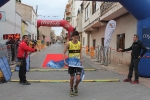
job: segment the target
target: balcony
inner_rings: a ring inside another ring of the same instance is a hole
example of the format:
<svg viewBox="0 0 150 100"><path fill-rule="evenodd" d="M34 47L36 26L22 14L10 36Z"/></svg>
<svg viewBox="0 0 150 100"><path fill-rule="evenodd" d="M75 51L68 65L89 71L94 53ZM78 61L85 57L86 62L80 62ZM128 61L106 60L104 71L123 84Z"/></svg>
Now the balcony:
<svg viewBox="0 0 150 100"><path fill-rule="evenodd" d="M108 21L116 18L129 12L119 3L117 2L105 2L101 4L100 9L101 10L100 15L100 19L103 21Z"/></svg>
<svg viewBox="0 0 150 100"><path fill-rule="evenodd" d="M98 31L100 29L98 28L104 26L108 23L104 22L100 22L99 20L100 14L99 16L100 9L98 9L94 14L90 16L88 20L83 23L83 28L84 32L89 33L93 31L94 33L94 31Z"/></svg>
<svg viewBox="0 0 150 100"><path fill-rule="evenodd" d="M112 6L116 3L114 2L105 2L103 3L102 3L100 8L101 12L101 16L105 14L107 11L108 13L108 9L109 10L114 7Z"/></svg>

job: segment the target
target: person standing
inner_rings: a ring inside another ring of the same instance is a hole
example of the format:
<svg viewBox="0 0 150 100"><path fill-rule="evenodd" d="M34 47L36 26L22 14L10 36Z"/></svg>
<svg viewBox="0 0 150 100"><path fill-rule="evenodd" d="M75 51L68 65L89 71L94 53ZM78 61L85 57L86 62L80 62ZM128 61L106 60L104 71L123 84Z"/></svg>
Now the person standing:
<svg viewBox="0 0 150 100"><path fill-rule="evenodd" d="M80 42L78 41L79 37L79 33L76 31L74 31L72 35L72 41L69 41L69 43L67 43L63 53L64 59L64 64L68 66L69 66L68 71L70 75L70 96L72 97L75 95L73 94L78 95L78 86L80 81L82 70L82 68L74 67L75 66L70 66L66 63L65 59L65 55L68 49L69 54L68 52L68 54L69 58L74 57L78 58L80 61L82 65L82 56L81 52L82 50L82 46ZM76 82L75 86L74 84L74 79L76 73ZM74 86L74 87L73 88L73 84Z"/></svg>
<svg viewBox="0 0 150 100"><path fill-rule="evenodd" d="M136 33L133 38L133 43L131 47L126 49L121 49L121 48L117 51L123 51L121 52L128 51L132 50L131 56L131 60L129 69L128 78L123 81L126 82L130 82L133 84L138 84L139 82L138 66L138 64L140 60L141 57L146 53L147 49L146 48L139 39L139 37ZM133 68L135 72L135 80L132 82L132 80ZM141 52L142 48L143 50L141 54Z"/></svg>
<svg viewBox="0 0 150 100"><path fill-rule="evenodd" d="M15 58L15 49L14 51L15 47L15 40L13 38L9 38L11 39L7 42L5 42L7 43L5 44L10 46L11 54L11 64L14 64Z"/></svg>
<svg viewBox="0 0 150 100"><path fill-rule="evenodd" d="M38 50L34 49L34 48L35 47L31 48L27 45L28 41L28 36L27 35L23 35L22 40L19 45L18 50L17 58L19 62L20 60L22 64L20 65L19 76L20 82L18 83L25 85L30 85L30 84L26 79L26 59L28 55L28 52L34 52Z"/></svg>

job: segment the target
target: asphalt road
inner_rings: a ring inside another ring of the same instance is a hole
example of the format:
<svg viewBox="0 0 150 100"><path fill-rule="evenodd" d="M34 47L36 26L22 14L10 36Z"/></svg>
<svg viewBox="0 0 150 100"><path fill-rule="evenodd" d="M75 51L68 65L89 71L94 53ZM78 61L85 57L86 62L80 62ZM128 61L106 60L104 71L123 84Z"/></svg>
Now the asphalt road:
<svg viewBox="0 0 150 100"><path fill-rule="evenodd" d="M98 69L97 71L86 71L85 74L85 80L102 79L120 79L120 82L81 82L79 86L79 95L74 97L70 97L69 93L70 87L69 88L69 83L31 83L31 85L27 86L20 85L20 84L16 82L17 83L9 82L4 84L0 84L0 100L149 100L150 96L150 89L142 85L138 84L139 85L134 85L130 83L126 83L122 82L122 80L127 77L122 75L121 75L108 71ZM48 72L27 72L27 79L38 80L68 80L69 76L67 71L50 71ZM45 50L31 57L31 68L41 68L41 66L46 55L46 54L55 53L62 53L63 47L64 49L63 45L59 44L56 44L49 47ZM83 64L84 68L93 68L94 64L90 64L92 63L89 59L84 59L84 63ZM13 79L18 79L18 73L14 71L12 78Z"/></svg>

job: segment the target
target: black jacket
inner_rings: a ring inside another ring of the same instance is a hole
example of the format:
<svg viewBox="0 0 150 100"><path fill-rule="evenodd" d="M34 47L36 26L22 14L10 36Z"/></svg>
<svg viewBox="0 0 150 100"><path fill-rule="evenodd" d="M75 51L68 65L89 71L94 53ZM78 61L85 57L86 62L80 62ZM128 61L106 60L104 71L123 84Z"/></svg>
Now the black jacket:
<svg viewBox="0 0 150 100"><path fill-rule="evenodd" d="M121 51L125 52L123 51L128 51L132 50L131 57L134 58L138 58L140 55L142 57L146 52L147 50L145 46L144 46L140 40L136 41L138 42L134 42L130 48L124 49ZM141 54L141 52L142 48L143 50Z"/></svg>

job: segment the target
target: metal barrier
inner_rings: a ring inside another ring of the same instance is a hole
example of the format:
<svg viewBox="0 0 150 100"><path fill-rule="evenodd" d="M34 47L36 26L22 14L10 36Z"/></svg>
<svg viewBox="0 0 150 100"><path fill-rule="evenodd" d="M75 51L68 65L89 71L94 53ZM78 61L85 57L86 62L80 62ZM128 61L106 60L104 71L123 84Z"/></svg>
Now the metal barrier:
<svg viewBox="0 0 150 100"><path fill-rule="evenodd" d="M0 44L0 57L6 56L9 63L10 64L14 64L15 64L17 57L17 46L15 45L13 45L12 49L10 44L6 45L4 45ZM12 57L13 55L14 57L14 62L12 63ZM12 55L12 52L14 52L14 54Z"/></svg>
<svg viewBox="0 0 150 100"><path fill-rule="evenodd" d="M6 54L5 54L8 60L9 64L15 64L16 63L17 55L17 45L12 45L8 44L7 46L7 50ZM11 48L11 46L12 46L12 47ZM13 57L12 58L12 56L13 56Z"/></svg>
<svg viewBox="0 0 150 100"><path fill-rule="evenodd" d="M106 66L111 63L111 48L110 47L106 47L98 45L96 51L96 58L99 64L100 62L101 65L105 65ZM105 49L107 51L105 54Z"/></svg>

